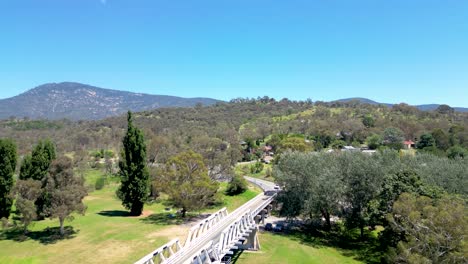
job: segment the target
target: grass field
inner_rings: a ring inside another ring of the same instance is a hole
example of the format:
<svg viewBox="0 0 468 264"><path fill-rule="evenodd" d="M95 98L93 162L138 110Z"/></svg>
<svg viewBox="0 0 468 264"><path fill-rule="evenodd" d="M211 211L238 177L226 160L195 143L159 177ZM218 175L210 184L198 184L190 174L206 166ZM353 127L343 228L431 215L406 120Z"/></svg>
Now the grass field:
<svg viewBox="0 0 468 264"><path fill-rule="evenodd" d="M115 196L115 191L118 185L113 181L102 190L91 192L85 199L87 210L84 216L76 215L74 221L66 221L68 235L64 238L57 237L58 220L46 220L37 222L30 228L30 232L26 236L14 231L4 231L0 233L0 263L132 263L156 248L177 237L183 240L191 223L184 224L181 219L169 219L168 215L175 212L167 212L163 203L155 203L145 206L143 216L137 217L129 217L119 201ZM223 203L207 210L209 212L215 211L225 206L231 211L255 196L260 190L252 188L241 195L234 197L222 196ZM100 175L99 171L89 171L86 176L90 186ZM227 184L221 184L221 194Z"/></svg>
<svg viewBox="0 0 468 264"><path fill-rule="evenodd" d="M235 262L237 264L245 264L250 263L261 264L284 263L319 264L364 263L356 260L355 252L347 250L343 250L332 247L321 245L312 241L304 241L294 236L288 236L276 234L270 232L266 232L259 235L261 250L257 252L244 252L238 256Z"/></svg>
<svg viewBox="0 0 468 264"><path fill-rule="evenodd" d="M164 201L145 206L144 215L139 217L129 217L119 201L114 195L118 185L115 180L101 190L91 192L85 199L87 210L84 216L76 215L74 221L66 221L67 231L67 236L63 238L57 235L58 230L58 220L46 220L37 222L29 228L30 232L25 237L22 233L13 230L0 232L0 263L132 263L156 248L177 237L183 241L189 228L199 217L201 213L213 212L223 207L227 207L230 212L258 194L261 190L251 186L248 191L238 196L231 197L222 194L228 184L224 183L220 184L221 203L202 212L190 212L190 216L195 217L191 223L179 218L168 218L176 210L166 211ZM268 233L260 234L261 251L254 253L245 252L239 256L236 263L241 264L254 263L360 263L355 260L356 251L346 250L302 240L296 236L285 236ZM103 175L98 171L88 171L86 177L88 186L93 186L94 181Z"/></svg>
<svg viewBox="0 0 468 264"><path fill-rule="evenodd" d="M274 179L271 175L267 175L267 172L268 168L271 172L273 166L270 164L263 164L264 166L263 170L261 172L257 173L252 173L250 172L250 168L251 164L240 164L242 165L238 165L235 167L235 171L237 175L245 176L249 176L255 178L261 179L269 181L274 181Z"/></svg>

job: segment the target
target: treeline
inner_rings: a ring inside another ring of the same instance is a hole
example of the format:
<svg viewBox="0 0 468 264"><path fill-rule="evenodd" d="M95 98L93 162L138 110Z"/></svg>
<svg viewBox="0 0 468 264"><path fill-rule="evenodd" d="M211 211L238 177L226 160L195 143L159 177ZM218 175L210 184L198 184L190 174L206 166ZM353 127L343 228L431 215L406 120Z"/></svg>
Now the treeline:
<svg viewBox="0 0 468 264"><path fill-rule="evenodd" d="M0 217L4 226L8 228L10 215L14 214L13 220L14 225L22 228L25 233L28 231L28 227L33 221L48 218L58 218L60 223L60 234L64 236L64 220L71 217L72 212L83 213L86 209L82 201L87 194L87 190L84 186L84 178L75 176L73 171L74 165L71 159L65 156L57 157L54 144L49 140L41 141L33 148L32 153L25 156L21 163L18 177L14 177L18 161L17 149L16 145L12 140L0 138ZM12 213L13 203L16 208Z"/></svg>
<svg viewBox="0 0 468 264"><path fill-rule="evenodd" d="M278 200L282 203L281 214L290 218L302 217L311 223L324 223L324 229L328 231L337 223L343 222L348 230L356 228L360 230L361 238L365 239L365 230L381 226L385 228L380 234L381 250L387 254L379 261L393 263L424 263L463 263L467 261L467 250L464 239L468 234L467 211L465 206L468 193L468 159L450 159L427 154L401 156L397 151L387 150L371 155L360 153L312 153L290 152L283 153L274 170L274 177L284 189Z"/></svg>
<svg viewBox="0 0 468 264"><path fill-rule="evenodd" d="M310 150L320 150L326 148L337 148L347 145L360 146L365 145L372 149L387 147L402 148L402 140L413 140L421 150L438 155L447 155L456 156L465 155L468 144L468 114L455 112L449 106L442 106L436 111L421 111L414 107L404 104L395 105L391 108L383 105L372 105L355 102L342 103L338 102L331 103L304 101L276 100L266 97L254 99L236 99L228 103L221 103L208 107L159 109L135 114L135 122L144 132L148 147L148 161L155 163L165 163L172 155L191 149L202 154L205 159L209 158L216 163L227 159L230 163L249 158L239 144L240 141L254 142L257 146L269 140L273 134L283 138L297 137L310 141ZM121 139L125 133L126 123L125 116L96 121L71 122L66 120L50 121L6 120L0 123L0 138L17 138L20 157L31 151L38 138L52 138L62 153L75 152L81 155L87 155L89 151L105 149L117 152L121 145Z"/></svg>

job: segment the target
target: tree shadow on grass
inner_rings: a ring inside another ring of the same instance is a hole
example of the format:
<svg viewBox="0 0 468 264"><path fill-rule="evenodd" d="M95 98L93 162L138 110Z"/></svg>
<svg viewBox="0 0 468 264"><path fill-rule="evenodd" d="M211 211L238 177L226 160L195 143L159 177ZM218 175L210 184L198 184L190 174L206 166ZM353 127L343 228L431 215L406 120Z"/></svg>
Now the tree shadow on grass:
<svg viewBox="0 0 468 264"><path fill-rule="evenodd" d="M305 245L317 248L330 247L337 249L343 256L351 257L362 262L374 264L381 263L383 254L377 237L373 236L370 231L366 231L364 238L361 238L356 230L347 231L338 227L336 227L329 231L325 231L317 229L294 230L288 233L277 233L274 235L286 236L290 239Z"/></svg>
<svg viewBox="0 0 468 264"><path fill-rule="evenodd" d="M130 216L130 213L126 211L118 210L106 210L96 213L99 215L109 217L126 217Z"/></svg>
<svg viewBox="0 0 468 264"><path fill-rule="evenodd" d="M177 225L194 223L203 219L209 216L209 214L207 214L187 213L186 217L184 219L180 214L166 213L156 213L158 214L153 214L139 220L143 222L143 223L159 225Z"/></svg>
<svg viewBox="0 0 468 264"><path fill-rule="evenodd" d="M23 229L14 228L10 229L0 232L0 240L9 240L18 242L22 242L26 241L30 239L37 241L45 245L54 244L62 240L66 240L74 238L79 231L80 230L74 230L72 226L65 226L65 234L62 236L60 233L60 228L58 227L47 228L43 230L39 231L29 231L25 234Z"/></svg>

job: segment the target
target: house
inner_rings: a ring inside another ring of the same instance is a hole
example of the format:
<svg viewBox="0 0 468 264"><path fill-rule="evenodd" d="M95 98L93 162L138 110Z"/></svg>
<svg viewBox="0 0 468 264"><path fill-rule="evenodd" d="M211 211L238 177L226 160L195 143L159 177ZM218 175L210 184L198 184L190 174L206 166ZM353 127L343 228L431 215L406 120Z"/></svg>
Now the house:
<svg viewBox="0 0 468 264"><path fill-rule="evenodd" d="M405 149L411 149L415 147L415 143L414 142L410 140L407 140L403 142Z"/></svg>

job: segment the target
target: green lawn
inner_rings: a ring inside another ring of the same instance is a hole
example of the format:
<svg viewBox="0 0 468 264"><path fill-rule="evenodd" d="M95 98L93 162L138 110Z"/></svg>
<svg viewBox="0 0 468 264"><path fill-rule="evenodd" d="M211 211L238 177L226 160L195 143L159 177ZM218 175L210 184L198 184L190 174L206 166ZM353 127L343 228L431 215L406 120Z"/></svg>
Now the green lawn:
<svg viewBox="0 0 468 264"><path fill-rule="evenodd" d="M252 173L250 172L250 168L251 164L240 164L235 167L235 173L238 175L244 176L248 176L269 181L274 181L274 178L270 175L269 177L267 174L267 169L272 170L273 168L272 164L263 164L264 166L263 170L261 172L257 173Z"/></svg>
<svg viewBox="0 0 468 264"><path fill-rule="evenodd" d="M74 221L66 221L65 225L68 226L69 235L63 239L59 239L55 232L58 226L58 220L46 220L37 222L31 227L28 235L24 236L13 231L0 232L0 263L132 263L156 248L177 237L183 240L191 224L173 225L185 221L169 221L168 216L176 211L166 212L164 202L146 205L144 209L144 216L138 217L129 217L119 201L114 195L118 185L112 180L110 184L101 190L91 192L85 199L87 210L84 216L76 215ZM260 190L253 188L236 197L228 197L222 194L227 184L221 184L222 203L205 211L212 212L226 206L230 212L256 195ZM89 171L86 176L87 184L92 185L97 178L101 176L99 171ZM48 226L53 231L46 231Z"/></svg>
<svg viewBox="0 0 468 264"><path fill-rule="evenodd" d="M305 242L299 239L295 236L288 236L275 234L268 232L258 234L259 235L261 250L257 252L243 252L236 261L235 264L253 263L257 264L286 263L319 264L364 263L354 259L355 255L351 252L345 251L331 247L316 244L312 242Z"/></svg>

